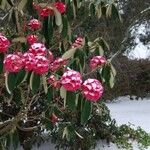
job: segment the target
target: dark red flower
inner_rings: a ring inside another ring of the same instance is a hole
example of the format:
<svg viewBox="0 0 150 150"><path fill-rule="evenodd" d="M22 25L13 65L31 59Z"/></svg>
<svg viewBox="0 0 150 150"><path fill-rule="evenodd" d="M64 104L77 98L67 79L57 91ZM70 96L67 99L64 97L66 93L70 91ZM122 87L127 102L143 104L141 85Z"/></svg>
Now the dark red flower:
<svg viewBox="0 0 150 150"><path fill-rule="evenodd" d="M54 13L52 9L48 7L44 7L46 8L41 9L39 13L40 16L44 18L45 17L50 16L48 15L53 15Z"/></svg>
<svg viewBox="0 0 150 150"><path fill-rule="evenodd" d="M37 30L41 28L41 22L40 21L36 19L34 19L30 20L30 22L28 24L29 28L32 30Z"/></svg>
<svg viewBox="0 0 150 150"><path fill-rule="evenodd" d="M30 45L37 42L38 40L38 36L34 35L29 35L26 37L27 41Z"/></svg>
<svg viewBox="0 0 150 150"><path fill-rule="evenodd" d="M60 2L55 2L54 5L61 14L65 13L66 11L66 5L64 3Z"/></svg>

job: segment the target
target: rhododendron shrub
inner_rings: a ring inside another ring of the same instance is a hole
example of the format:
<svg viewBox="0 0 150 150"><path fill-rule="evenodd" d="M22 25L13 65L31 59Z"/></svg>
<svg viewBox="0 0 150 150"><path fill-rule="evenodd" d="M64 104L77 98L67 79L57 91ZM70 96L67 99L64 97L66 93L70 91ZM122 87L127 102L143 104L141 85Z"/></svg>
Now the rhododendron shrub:
<svg viewBox="0 0 150 150"><path fill-rule="evenodd" d="M32 141L32 137L36 136L44 131L54 139L56 140L58 145L71 147L77 149L89 149L93 144L89 139L95 139L103 130L99 126L99 122L107 132L108 131L109 121L111 124L111 120L109 116L106 112L106 108L102 103L106 85L113 88L116 72L112 64L112 59L107 52L110 51L109 47L105 40L101 37L92 41L85 35L76 34L71 26L78 13L78 11L84 3L77 4L70 0L66 3L59 1L50 2L52 1L39 2L31 0L26 4L30 4L32 11L25 11L22 3L16 3L15 5L9 1L8 3L15 13L16 20L15 37L10 35L6 32L0 34L0 94L0 98L2 101L0 107L2 114L0 126L0 135L4 136L7 144L8 144L9 134L15 144L15 138L24 146L22 147L27 148L28 142ZM100 10L106 8L102 16L111 17L111 10L117 12L116 6L114 3L100 2L98 3L90 3L89 8L89 14L98 15ZM109 136L104 132L102 139L106 136ZM120 17L118 12L116 17ZM31 14L33 10L35 13ZM96 12L93 12L93 8Z"/></svg>

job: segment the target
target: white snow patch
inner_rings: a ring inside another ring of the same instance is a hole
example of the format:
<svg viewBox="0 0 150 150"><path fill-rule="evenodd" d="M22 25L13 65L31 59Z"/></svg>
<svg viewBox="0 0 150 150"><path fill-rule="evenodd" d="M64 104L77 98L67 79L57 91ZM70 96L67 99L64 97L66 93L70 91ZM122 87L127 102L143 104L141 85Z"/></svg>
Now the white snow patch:
<svg viewBox="0 0 150 150"><path fill-rule="evenodd" d="M124 54L126 56L130 59L132 60L137 59L137 60L142 59L146 59L150 60L150 42L144 45L140 40L141 35L142 36L146 36L146 34L150 32L150 30L149 26L146 22L142 24L137 27L138 26L133 26L130 30L131 37L134 37L134 39L133 43L135 43L135 47L132 47L126 50Z"/></svg>

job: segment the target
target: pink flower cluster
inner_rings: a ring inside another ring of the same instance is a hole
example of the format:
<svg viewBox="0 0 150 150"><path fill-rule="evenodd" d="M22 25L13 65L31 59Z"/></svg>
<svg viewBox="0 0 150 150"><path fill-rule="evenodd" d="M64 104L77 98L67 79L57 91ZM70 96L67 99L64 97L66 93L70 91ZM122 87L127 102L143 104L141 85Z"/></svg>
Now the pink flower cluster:
<svg viewBox="0 0 150 150"><path fill-rule="evenodd" d="M81 87L82 82L82 78L80 73L76 71L72 70L68 70L70 71L66 71L62 76L61 79L61 83L64 88L69 91L75 91Z"/></svg>
<svg viewBox="0 0 150 150"><path fill-rule="evenodd" d="M30 45L28 52L27 52L23 54L21 52L17 53L11 54L6 55L5 59L4 60L4 67L7 72L13 72L17 73L18 72L23 68L25 68L26 71L33 71L36 73L41 75L46 73L50 70L49 69L53 72L57 71L59 69L65 65L66 65L67 61L61 58L54 59L52 52L47 50L44 44L40 43L33 43L31 42L33 37L34 36L28 35L30 36L27 36L29 41L33 44ZM4 43L0 43L2 44L0 45L5 44L5 40ZM30 37L31 39L30 41L29 39ZM58 88L58 85L57 86Z"/></svg>
<svg viewBox="0 0 150 150"><path fill-rule="evenodd" d="M54 60L50 65L50 70L53 72L55 72L66 65L67 63L67 61L61 58L58 58Z"/></svg>
<svg viewBox="0 0 150 150"><path fill-rule="evenodd" d="M77 38L73 44L72 44L71 48L75 48L80 47L83 45L83 38L79 37L77 37Z"/></svg>
<svg viewBox="0 0 150 150"><path fill-rule="evenodd" d="M2 53L6 52L10 45L10 43L8 39L4 36L1 34L0 35L0 53Z"/></svg>
<svg viewBox="0 0 150 150"><path fill-rule="evenodd" d="M26 38L29 45L33 45L31 44L38 42L38 36L34 35L28 35Z"/></svg>
<svg viewBox="0 0 150 150"><path fill-rule="evenodd" d="M4 63L4 67L7 72L12 72L16 73L20 71L23 67L26 71L32 71L40 75L47 73L50 69L51 73L55 73L58 70L63 67L67 64L67 60L61 59L63 58L58 58L54 59L52 51L48 51L43 43L36 43L38 38L36 35L28 35L27 37L27 41L31 44L27 52L23 54L20 52L15 53L6 55L6 56L3 63ZM104 90L102 85L98 80L94 79L88 79L83 82L82 77L80 73L74 70L66 70L63 74L60 79L55 77L55 75L53 75L49 76L48 80L47 80L50 85L55 88L59 88L62 86L68 91L75 92L76 90L80 90L82 91L82 95L88 100L94 102L98 101L102 96ZM106 59L102 56L94 56L90 61L90 66L93 70L94 69L106 63ZM0 51L5 52L10 44L8 40L4 36L0 35ZM79 44L80 44L81 40L79 39L75 42Z"/></svg>
<svg viewBox="0 0 150 150"><path fill-rule="evenodd" d="M52 84L52 87L56 88L60 88L61 86L61 84L59 80L57 80L57 78L53 75L52 75L48 78L48 82L51 86Z"/></svg>
<svg viewBox="0 0 150 150"><path fill-rule="evenodd" d="M106 58L102 56L94 56L90 61L90 67L92 70L105 64L106 62Z"/></svg>
<svg viewBox="0 0 150 150"><path fill-rule="evenodd" d="M82 92L86 99L90 101L97 102L95 101L99 100L102 95L104 90L102 84L96 79L88 79L85 81L84 82L82 86Z"/></svg>
<svg viewBox="0 0 150 150"><path fill-rule="evenodd" d="M37 30L41 28L41 22L39 20L35 19L31 19L28 24L28 25L31 30Z"/></svg>
<svg viewBox="0 0 150 150"><path fill-rule="evenodd" d="M38 11L40 17L44 18L45 17L49 16L50 15L54 15L53 7L54 7L62 14L64 14L66 11L66 5L62 2L54 2L53 4L52 2L52 7L47 6L43 8L39 5L35 3L33 3L33 5L34 9Z"/></svg>
<svg viewBox="0 0 150 150"><path fill-rule="evenodd" d="M104 90L102 84L96 79L89 79L85 80L83 84L82 83L82 78L80 73L76 71L72 70L68 70L70 71L65 72L61 78L62 79L60 81L62 85L66 90L71 91L75 91L81 88L82 89L82 93L85 98L90 101L95 102L99 100L102 96Z"/></svg>

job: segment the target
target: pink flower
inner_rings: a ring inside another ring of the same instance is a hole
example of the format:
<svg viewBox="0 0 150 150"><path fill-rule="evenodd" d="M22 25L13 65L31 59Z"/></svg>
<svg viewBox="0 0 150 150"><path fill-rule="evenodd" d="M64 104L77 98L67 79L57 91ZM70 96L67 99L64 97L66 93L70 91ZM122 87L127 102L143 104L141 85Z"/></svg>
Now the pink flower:
<svg viewBox="0 0 150 150"><path fill-rule="evenodd" d="M29 24L28 22L28 26L29 26L31 30L37 30L41 28L41 22L40 21L36 19L31 19L33 20L30 20Z"/></svg>
<svg viewBox="0 0 150 150"><path fill-rule="evenodd" d="M38 36L34 35L29 35L26 37L27 41L30 45L37 42L38 40Z"/></svg>
<svg viewBox="0 0 150 150"><path fill-rule="evenodd" d="M105 64L106 62L106 61L105 57L101 56L94 56L90 61L90 67L92 70L96 68Z"/></svg>
<svg viewBox="0 0 150 150"><path fill-rule="evenodd" d="M72 44L71 48L75 48L80 47L83 45L83 38L79 37L77 37L77 38L73 44Z"/></svg>
<svg viewBox="0 0 150 150"><path fill-rule="evenodd" d="M31 53L27 53L29 52L25 53L24 52L23 58L23 62L26 70L28 71L32 71L35 67L35 56Z"/></svg>
<svg viewBox="0 0 150 150"><path fill-rule="evenodd" d="M40 12L40 16L44 18L45 17L50 16L48 15L53 15L54 13L52 9L47 7L43 8Z"/></svg>
<svg viewBox="0 0 150 150"><path fill-rule="evenodd" d="M10 46L10 42L9 41L6 37L1 34L0 35L0 53L5 52L6 52L9 46Z"/></svg>
<svg viewBox="0 0 150 150"><path fill-rule="evenodd" d="M10 54L6 56L3 63L4 63L4 67L6 71L11 72L15 72L13 73L18 72L23 68L23 62L21 57L17 55L13 54Z"/></svg>
<svg viewBox="0 0 150 150"><path fill-rule="evenodd" d="M34 55L45 56L46 54L46 48L44 44L40 43L33 43L30 47L28 51L30 52L28 53L32 53Z"/></svg>
<svg viewBox="0 0 150 150"><path fill-rule="evenodd" d="M55 2L54 5L61 14L65 13L66 9L66 5L64 3L60 2Z"/></svg>
<svg viewBox="0 0 150 150"><path fill-rule="evenodd" d="M80 73L76 71L72 70L68 70L70 71L66 71L61 78L61 83L64 88L69 91L75 91L81 87L82 82L82 78Z"/></svg>
<svg viewBox="0 0 150 150"><path fill-rule="evenodd" d="M35 66L33 70L34 72L41 75L46 73L47 71L48 73L49 67L49 62L47 58L43 56L35 56Z"/></svg>
<svg viewBox="0 0 150 150"><path fill-rule="evenodd" d="M48 79L48 83L51 85L55 88L60 88L61 86L61 84L59 80L58 81L54 75L51 75Z"/></svg>
<svg viewBox="0 0 150 150"><path fill-rule="evenodd" d="M101 83L96 79L88 79L86 80L85 80L82 86L82 92L84 97L88 100L94 102L98 101L101 97L103 93L104 89Z"/></svg>
<svg viewBox="0 0 150 150"><path fill-rule="evenodd" d="M67 61L61 58L57 58L57 60L56 58L54 62L50 64L50 70L53 72L57 71L59 69L65 65L66 65Z"/></svg>

